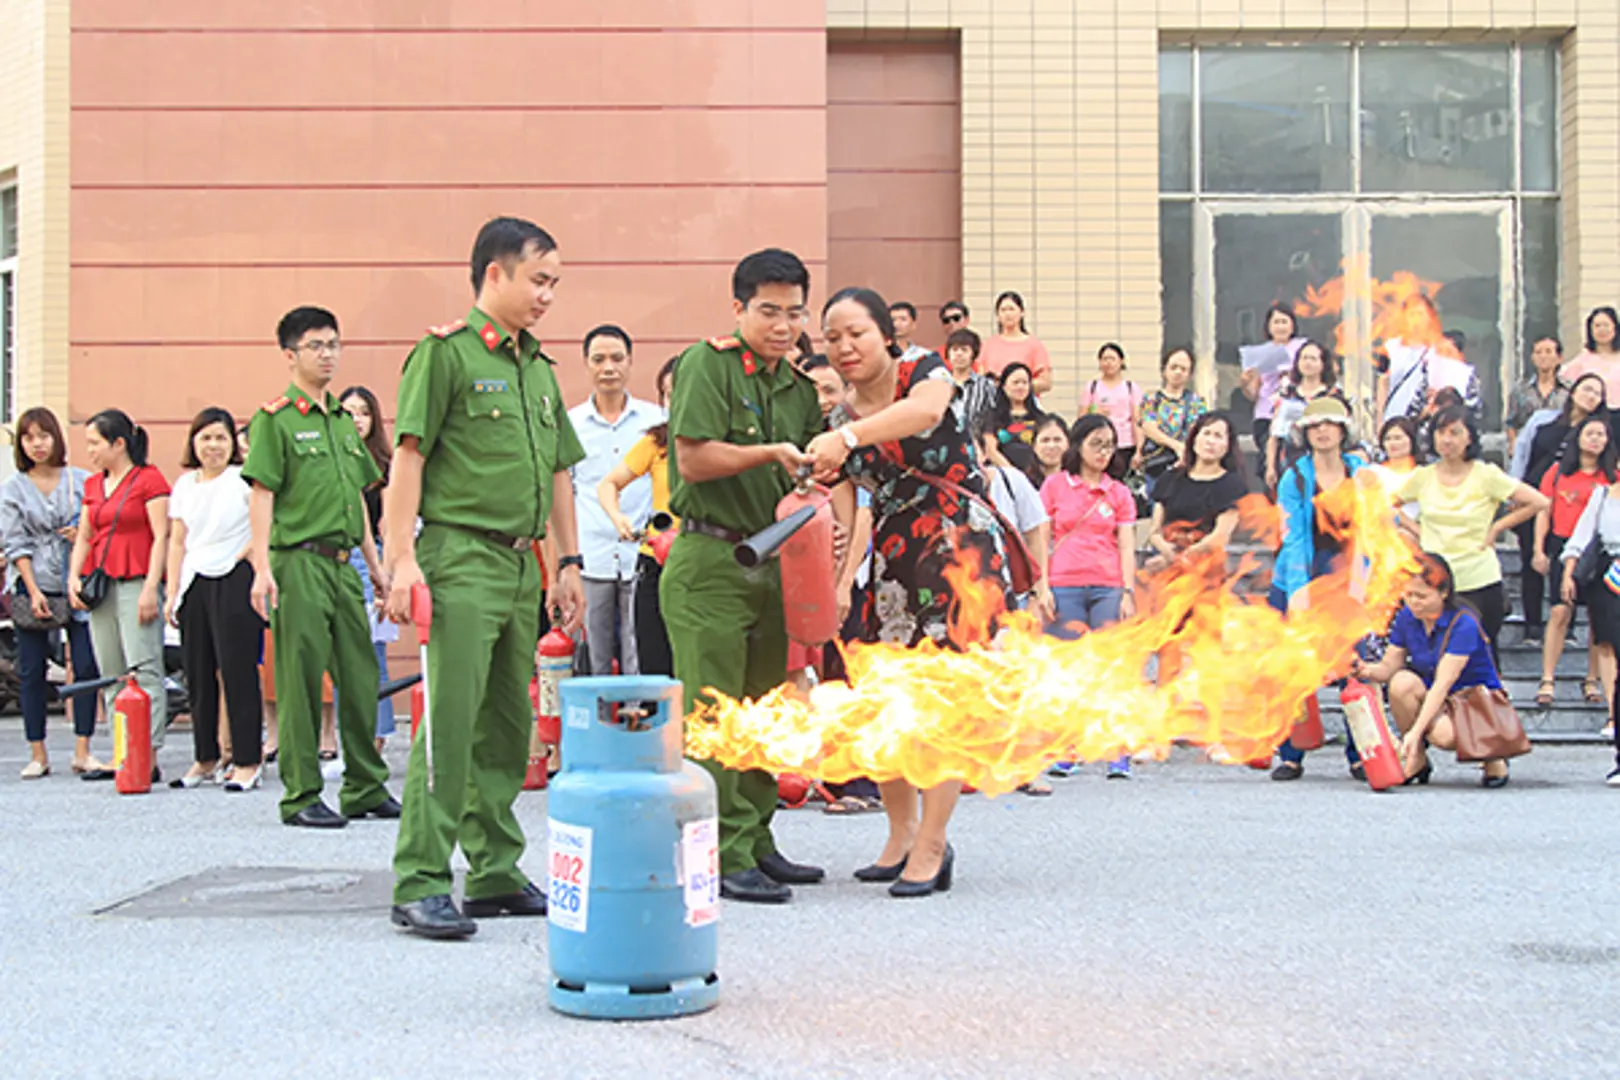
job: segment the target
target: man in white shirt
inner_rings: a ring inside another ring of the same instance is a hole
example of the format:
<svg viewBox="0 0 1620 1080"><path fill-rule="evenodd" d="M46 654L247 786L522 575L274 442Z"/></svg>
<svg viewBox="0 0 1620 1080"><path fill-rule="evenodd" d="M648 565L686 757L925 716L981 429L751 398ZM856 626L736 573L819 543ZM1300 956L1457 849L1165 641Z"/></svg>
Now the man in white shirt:
<svg viewBox="0 0 1620 1080"><path fill-rule="evenodd" d="M930 351L912 341L917 319L917 308L908 301L897 301L888 305L895 330L895 343L903 350L901 360L918 360L928 355Z"/></svg>
<svg viewBox="0 0 1620 1080"><path fill-rule="evenodd" d="M627 393L632 361L632 343L627 331L608 323L589 331L582 345L594 393L568 413L587 456L572 469L586 602L585 634L592 674L609 674L616 656L623 674L639 673L633 615L633 591L639 542L622 538L595 495L599 484L647 429L665 421L664 410ZM642 476L622 490L619 509L639 531L653 512L651 478Z"/></svg>

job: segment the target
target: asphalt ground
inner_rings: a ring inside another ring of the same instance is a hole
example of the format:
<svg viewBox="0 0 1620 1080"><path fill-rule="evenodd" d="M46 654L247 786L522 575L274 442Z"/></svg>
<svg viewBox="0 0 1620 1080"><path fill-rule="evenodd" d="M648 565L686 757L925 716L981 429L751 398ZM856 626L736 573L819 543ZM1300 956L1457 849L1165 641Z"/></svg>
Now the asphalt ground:
<svg viewBox="0 0 1620 1080"><path fill-rule="evenodd" d="M953 826L958 878L951 894L904 902L849 877L881 847L882 814L839 819L808 809L778 815L783 851L828 866L829 880L781 908L723 907L720 1007L698 1018L630 1024L575 1021L548 1010L544 921L489 920L467 944L429 943L400 935L385 917L394 825L368 821L331 834L292 830L277 822L278 783L239 797L211 788L126 797L70 776L71 739L57 722L50 742L58 774L28 784L16 779L27 752L17 720L0 721L0 1075L7 1077L771 1077L1614 1077L1620 1074L1620 792L1602 786L1611 751L1597 746L1537 747L1501 792L1480 789L1477 772L1438 753L1434 784L1377 795L1349 779L1332 747L1310 756L1304 780L1283 786L1245 768L1211 766L1189 751L1139 767L1130 782L1104 781L1100 767L1055 784L1055 797L964 798ZM292 903L239 882L271 867L303 867L316 886ZM533 847L525 864L542 878L545 796L526 793L518 805ZM178 731L160 760L171 777L185 768L190 738Z"/></svg>

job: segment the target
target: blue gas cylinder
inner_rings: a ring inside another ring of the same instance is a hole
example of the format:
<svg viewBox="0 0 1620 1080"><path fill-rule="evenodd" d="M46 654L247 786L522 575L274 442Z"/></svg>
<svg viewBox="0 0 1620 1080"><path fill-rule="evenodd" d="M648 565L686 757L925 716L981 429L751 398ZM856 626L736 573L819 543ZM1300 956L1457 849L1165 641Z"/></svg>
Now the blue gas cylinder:
<svg viewBox="0 0 1620 1080"><path fill-rule="evenodd" d="M713 779L701 768L683 759L682 683L663 677L603 676L562 681L562 770L551 783L548 797L550 1005L560 1012L579 1017L619 1019L659 1018L702 1012L718 1003L719 878L717 800Z"/></svg>

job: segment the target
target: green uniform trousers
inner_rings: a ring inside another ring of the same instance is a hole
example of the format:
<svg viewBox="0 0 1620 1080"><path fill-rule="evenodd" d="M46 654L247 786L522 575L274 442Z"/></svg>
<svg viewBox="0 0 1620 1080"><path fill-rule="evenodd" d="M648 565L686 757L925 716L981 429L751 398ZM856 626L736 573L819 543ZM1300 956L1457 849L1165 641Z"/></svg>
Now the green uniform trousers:
<svg viewBox="0 0 1620 1080"><path fill-rule="evenodd" d="M707 536L683 533L675 541L660 580L660 603L673 655L675 676L684 683L686 709L690 712L703 687L711 687L734 697L757 697L780 685L786 678L787 644L779 563L774 558L749 571L736 564L730 543ZM720 872L727 875L750 869L777 849L769 827L777 805L777 780L763 770L735 771L711 761L699 761L715 780L718 795Z"/></svg>
<svg viewBox="0 0 1620 1080"><path fill-rule="evenodd" d="M345 764L339 808L344 815L360 815L387 800L388 769L374 743L378 670L360 577L352 566L303 550L278 550L270 553L270 566L280 594L272 618L279 736L278 761L284 792L279 808L284 821L320 800L324 786L319 751L323 673L330 672L337 695L337 724Z"/></svg>
<svg viewBox="0 0 1620 1080"><path fill-rule="evenodd" d="M429 792L425 728L412 743L395 856L395 902L401 904L452 892L451 856L458 842L470 864L464 894L471 900L520 892L529 880L518 868L526 840L513 808L525 776L533 714L528 687L534 674L541 578L537 561L529 551L513 551L463 529L431 524L423 528L416 555L433 597L433 622L428 654L429 717L432 725L434 788Z"/></svg>

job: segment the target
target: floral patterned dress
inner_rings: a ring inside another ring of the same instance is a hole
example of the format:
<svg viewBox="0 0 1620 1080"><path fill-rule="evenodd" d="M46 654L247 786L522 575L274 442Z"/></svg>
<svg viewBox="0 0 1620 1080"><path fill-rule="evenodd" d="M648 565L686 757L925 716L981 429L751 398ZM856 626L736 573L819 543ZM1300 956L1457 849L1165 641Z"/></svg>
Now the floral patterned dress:
<svg viewBox="0 0 1620 1080"><path fill-rule="evenodd" d="M996 576L1009 611L1014 605L999 524L984 504L943 491L909 473L908 469L940 476L981 497L986 493L984 476L967 430L959 393L937 426L915 436L853 451L844 468L845 477L871 493L874 527L870 581L861 615L862 640L912 646L928 638L943 646L951 645L950 625L955 592L943 573L967 547L978 552L981 576ZM895 400L905 399L913 387L930 380L952 382L948 367L934 354L899 364ZM857 418L841 405L829 420L832 428Z"/></svg>

